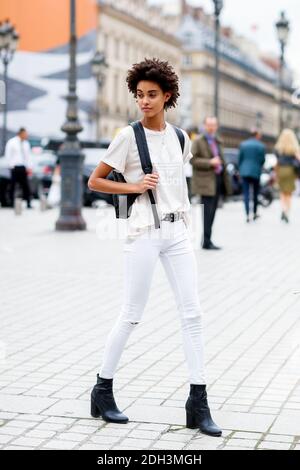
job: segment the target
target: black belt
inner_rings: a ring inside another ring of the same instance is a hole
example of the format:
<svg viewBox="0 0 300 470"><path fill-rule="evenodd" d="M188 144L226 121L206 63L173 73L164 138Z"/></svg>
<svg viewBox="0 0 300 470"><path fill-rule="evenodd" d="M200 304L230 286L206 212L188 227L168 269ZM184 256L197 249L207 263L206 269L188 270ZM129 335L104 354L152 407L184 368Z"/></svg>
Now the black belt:
<svg viewBox="0 0 300 470"><path fill-rule="evenodd" d="M168 213L163 216L161 220L165 220L167 221L174 222L183 218L183 213L181 212L177 212L173 213Z"/></svg>

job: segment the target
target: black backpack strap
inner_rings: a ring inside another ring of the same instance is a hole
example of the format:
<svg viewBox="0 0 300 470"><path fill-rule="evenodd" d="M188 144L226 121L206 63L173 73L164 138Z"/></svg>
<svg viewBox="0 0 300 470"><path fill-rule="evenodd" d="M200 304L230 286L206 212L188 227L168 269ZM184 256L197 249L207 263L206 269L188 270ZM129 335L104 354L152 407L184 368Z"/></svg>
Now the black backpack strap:
<svg viewBox="0 0 300 470"><path fill-rule="evenodd" d="M145 174L153 173L152 172L152 164L147 143L146 138L145 132L143 126L140 121L137 121L130 124L133 128L135 135L137 145L141 162L142 167Z"/></svg>
<svg viewBox="0 0 300 470"><path fill-rule="evenodd" d="M179 140L182 152L183 153L184 153L185 139L184 135L181 129L173 125L173 127L176 133Z"/></svg>
<svg viewBox="0 0 300 470"><path fill-rule="evenodd" d="M145 132L143 126L139 120L130 124L134 131L138 150L142 168L145 174L152 173L152 164L147 143ZM158 215L157 210L155 199L152 190L148 189L147 191L149 196L155 224L155 229L160 228L160 223Z"/></svg>

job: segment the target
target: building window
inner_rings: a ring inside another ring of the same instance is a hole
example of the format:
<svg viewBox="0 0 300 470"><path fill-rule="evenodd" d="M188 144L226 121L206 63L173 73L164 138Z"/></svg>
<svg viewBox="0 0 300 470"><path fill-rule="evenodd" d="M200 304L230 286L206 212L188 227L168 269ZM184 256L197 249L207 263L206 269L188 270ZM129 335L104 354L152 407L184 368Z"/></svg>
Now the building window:
<svg viewBox="0 0 300 470"><path fill-rule="evenodd" d="M113 95L113 99L115 106L115 111L118 112L119 106L118 100L119 92L119 87L118 89L119 83L118 75L117 72L114 76L114 80Z"/></svg>
<svg viewBox="0 0 300 470"><path fill-rule="evenodd" d="M117 59L117 61L120 57L120 41L117 37L115 40L115 59Z"/></svg>
<svg viewBox="0 0 300 470"><path fill-rule="evenodd" d="M124 44L124 59L127 64L130 60L130 43L127 41L125 41Z"/></svg>
<svg viewBox="0 0 300 470"><path fill-rule="evenodd" d="M192 65L192 56L188 54L189 55L183 55L183 60L182 58L183 64L184 65Z"/></svg>
<svg viewBox="0 0 300 470"><path fill-rule="evenodd" d="M104 33L102 37L102 43L100 49L104 51L107 56L108 48L108 34Z"/></svg>

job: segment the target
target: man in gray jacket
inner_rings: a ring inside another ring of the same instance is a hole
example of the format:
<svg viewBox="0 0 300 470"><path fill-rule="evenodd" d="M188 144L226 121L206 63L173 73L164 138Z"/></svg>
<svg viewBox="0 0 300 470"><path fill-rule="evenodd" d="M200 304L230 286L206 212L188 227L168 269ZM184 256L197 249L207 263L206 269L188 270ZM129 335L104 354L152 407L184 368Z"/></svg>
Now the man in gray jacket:
<svg viewBox="0 0 300 470"><path fill-rule="evenodd" d="M202 246L203 249L214 250L221 249L211 241L212 228L218 203L219 196L222 192L226 195L231 194L231 187L227 172L223 155L223 150L221 141L217 135L218 123L216 117L206 117L204 124L205 129L203 134L194 140L192 146L192 152L193 156L190 161L193 167L192 188L192 193L201 195L201 202L204 208L204 234Z"/></svg>

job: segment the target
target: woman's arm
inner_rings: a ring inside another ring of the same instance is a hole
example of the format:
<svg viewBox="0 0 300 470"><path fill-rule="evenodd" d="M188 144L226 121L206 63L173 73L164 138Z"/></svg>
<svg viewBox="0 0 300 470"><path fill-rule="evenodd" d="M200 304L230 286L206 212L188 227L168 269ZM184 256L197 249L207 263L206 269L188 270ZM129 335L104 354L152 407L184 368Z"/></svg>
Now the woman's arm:
<svg viewBox="0 0 300 470"><path fill-rule="evenodd" d="M143 193L149 189L155 189L156 185L158 181L158 173L149 174L145 175L142 181L137 183L125 183L112 181L106 178L113 169L114 168L104 162L100 162L98 166L94 170L90 176L88 182L88 186L90 190L106 193L115 194Z"/></svg>

